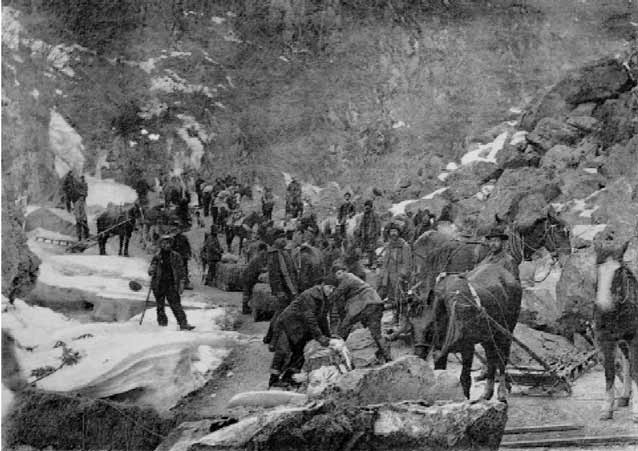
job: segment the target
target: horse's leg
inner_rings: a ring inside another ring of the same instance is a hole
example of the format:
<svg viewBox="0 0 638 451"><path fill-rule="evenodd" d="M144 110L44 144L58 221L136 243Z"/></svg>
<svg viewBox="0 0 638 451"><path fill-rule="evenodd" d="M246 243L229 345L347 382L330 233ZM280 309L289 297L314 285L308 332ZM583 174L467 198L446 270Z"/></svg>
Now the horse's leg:
<svg viewBox="0 0 638 451"><path fill-rule="evenodd" d="M227 227L225 235L226 235L226 239L227 249L229 253L232 253L232 244L234 237L234 235L231 227Z"/></svg>
<svg viewBox="0 0 638 451"><path fill-rule="evenodd" d="M630 373L627 375L627 379L631 378L632 382L633 401L632 406L632 418L634 423L638 423L638 334L635 334L632 340L628 341L628 356Z"/></svg>
<svg viewBox="0 0 638 451"><path fill-rule="evenodd" d="M488 343L483 343L484 348L486 356L487 364L486 383L484 391L479 400L489 400L493 397L494 391L495 374L496 374L497 365L499 358L498 351L492 342Z"/></svg>
<svg viewBox="0 0 638 451"><path fill-rule="evenodd" d="M97 242L100 247L100 255L106 255L106 235L100 235L97 240Z"/></svg>
<svg viewBox="0 0 638 451"><path fill-rule="evenodd" d="M119 242L118 255L122 257L123 251L124 233L120 231L118 234Z"/></svg>
<svg viewBox="0 0 638 451"><path fill-rule="evenodd" d="M471 369L473 361L474 353L474 345L468 345L461 350L461 356L462 368L460 376L460 382L463 389L463 393L467 399L470 399L471 379Z"/></svg>
<svg viewBox="0 0 638 451"><path fill-rule="evenodd" d="M129 245L132 232L126 232L128 233L124 233L123 238L124 236L124 250L123 255L127 257L129 256Z"/></svg>
<svg viewBox="0 0 638 451"><path fill-rule="evenodd" d="M624 342L620 342L618 345L618 350L617 354L620 359L622 368L621 374L623 386L623 389L621 395L617 401L617 407L627 407L631 396L632 374L630 366L628 343Z"/></svg>
<svg viewBox="0 0 638 451"><path fill-rule="evenodd" d="M600 416L600 420L608 420L613 418L614 399L615 395L614 391L615 369L615 356L616 342L613 340L605 340L599 342L599 350L602 355L606 386L606 398L601 409Z"/></svg>

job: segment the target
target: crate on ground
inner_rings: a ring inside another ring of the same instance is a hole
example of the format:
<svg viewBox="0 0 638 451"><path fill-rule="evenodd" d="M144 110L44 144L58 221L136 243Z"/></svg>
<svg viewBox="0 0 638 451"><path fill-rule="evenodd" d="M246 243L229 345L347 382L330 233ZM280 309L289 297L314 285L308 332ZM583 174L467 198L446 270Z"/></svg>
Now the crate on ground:
<svg viewBox="0 0 638 451"><path fill-rule="evenodd" d="M229 263L219 262L217 265L217 271L215 283L215 286L225 291L243 291L242 276L243 272L246 267L246 264L234 263Z"/></svg>

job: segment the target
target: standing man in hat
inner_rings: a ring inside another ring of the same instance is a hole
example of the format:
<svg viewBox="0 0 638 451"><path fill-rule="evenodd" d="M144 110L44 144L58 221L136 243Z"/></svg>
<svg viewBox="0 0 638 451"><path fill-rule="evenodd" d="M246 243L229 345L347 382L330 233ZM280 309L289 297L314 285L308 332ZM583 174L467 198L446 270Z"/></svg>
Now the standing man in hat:
<svg viewBox="0 0 638 451"><path fill-rule="evenodd" d="M167 301L180 327L180 330L193 330L194 326L189 325L187 321L186 315L181 305L181 301L180 297L183 292L185 279L185 273L182 257L176 252L171 250L172 242L172 237L168 235L160 237L160 250L153 258L148 272L151 277L151 288L156 299L157 307L157 318L159 326L167 326L167 317L165 311L165 303Z"/></svg>
<svg viewBox="0 0 638 451"><path fill-rule="evenodd" d="M381 323L383 312L383 301L371 286L353 274L347 271L344 264L338 261L333 264L332 271L338 283L329 301L334 305L340 321L337 329L339 336L346 340L355 324L359 322L369 330L378 348L377 358L387 361L391 361L390 350L382 336Z"/></svg>
<svg viewBox="0 0 638 451"><path fill-rule="evenodd" d="M376 268L376 256L375 252L377 244L381 231L381 227L380 220L373 208L373 204L372 200L366 200L364 204L364 211L359 228L356 233L358 244L362 251L368 255L368 264L372 269Z"/></svg>
<svg viewBox="0 0 638 451"><path fill-rule="evenodd" d="M404 288L409 279L411 271L411 251L410 246L404 239L399 236L401 231L400 225L393 221L389 226L389 239L385 246L384 251L383 272L380 285L380 290L385 297L386 295L393 306L395 323L399 323L403 318L404 305L400 305L401 299L399 295L399 289Z"/></svg>
<svg viewBox="0 0 638 451"><path fill-rule="evenodd" d="M338 232L343 239L346 235L346 231L347 221L352 218L355 214L355 207L351 200L351 195L348 191L344 195L344 202L339 206L337 224L338 228Z"/></svg>
<svg viewBox="0 0 638 451"><path fill-rule="evenodd" d="M274 198L272 192L272 188L266 187L262 196L261 200L261 204L262 214L265 219L269 221L272 220L272 214L274 207Z"/></svg>
<svg viewBox="0 0 638 451"><path fill-rule="evenodd" d="M493 227L488 233L485 238L489 249L489 253L485 259L481 263L499 264L503 266L517 278L520 281L519 268L514 259L507 250L506 244L509 238L502 227Z"/></svg>
<svg viewBox="0 0 638 451"><path fill-rule="evenodd" d="M83 174L76 186L76 199L74 202L74 213L76 220L76 229L78 236L78 241L82 241L84 239L88 239L89 233L88 221L86 211L86 199L88 195L88 185Z"/></svg>

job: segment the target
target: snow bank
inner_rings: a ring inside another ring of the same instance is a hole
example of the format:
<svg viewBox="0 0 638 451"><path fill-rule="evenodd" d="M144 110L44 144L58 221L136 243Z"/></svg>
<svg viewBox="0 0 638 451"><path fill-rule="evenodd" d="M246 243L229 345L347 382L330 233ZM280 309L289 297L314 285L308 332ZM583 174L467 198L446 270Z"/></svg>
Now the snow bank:
<svg viewBox="0 0 638 451"><path fill-rule="evenodd" d="M444 187L436 190L424 196L419 199L415 199L405 200L398 203L392 205L388 210L395 216L401 214L405 214L405 210L407 206L411 204L420 200L430 200L446 191L449 188Z"/></svg>
<svg viewBox="0 0 638 451"><path fill-rule="evenodd" d="M485 144L473 144L476 148L467 152L461 159L461 164L466 165L476 161L483 161L492 163L496 163L496 155L504 146L509 135L507 132L503 132L494 139L491 143Z"/></svg>
<svg viewBox="0 0 638 451"><path fill-rule="evenodd" d="M86 181L88 185L88 193L86 201L87 207L96 206L106 208L110 202L117 205L136 202L137 198L136 192L129 186L116 182L112 179L100 179L89 176L86 176Z"/></svg>
<svg viewBox="0 0 638 451"><path fill-rule="evenodd" d="M141 327L137 316L126 323L94 323L84 324L42 307L30 306L19 299L2 314L2 327L8 329L20 345L15 351L24 376L31 381L35 379L31 374L32 370L49 365L56 368L60 365L63 348L62 343L80 355L78 364L65 366L37 383L38 388L52 391L75 392L94 397L106 397L135 391L134 403L154 406L158 411L166 411L176 404L180 398L205 384L207 374L221 364L238 337L237 333L221 331L219 326L226 313L223 308L192 310L187 312L190 323L197 327L191 332L180 332L169 313L169 327L159 327L151 314Z"/></svg>
<svg viewBox="0 0 638 451"><path fill-rule="evenodd" d="M85 159L83 154L84 148L81 137L65 119L55 110L51 109L50 113L49 132L49 145L55 156L54 166L59 177L63 177L70 169L74 169L80 174L83 170Z"/></svg>

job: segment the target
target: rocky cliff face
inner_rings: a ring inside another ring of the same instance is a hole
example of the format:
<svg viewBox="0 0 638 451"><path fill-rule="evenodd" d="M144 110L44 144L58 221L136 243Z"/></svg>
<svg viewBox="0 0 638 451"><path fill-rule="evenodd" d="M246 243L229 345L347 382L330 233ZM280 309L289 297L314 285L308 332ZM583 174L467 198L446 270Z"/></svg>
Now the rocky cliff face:
<svg viewBox="0 0 638 451"><path fill-rule="evenodd" d="M385 2L272 2L199 2L122 1L116 11L106 1L70 6L65 2L40 3L15 0L3 8L3 172L18 190L40 200L54 193L61 173L73 166L128 182L137 178L140 170L147 176L157 176L161 171L199 169L212 174L231 172L282 187L281 170L315 183L333 180L400 191L399 198L422 195L442 185L437 177L446 164L468 151L467 137L481 141L484 130L516 114L517 108L582 63L623 49L634 32L635 12L626 2L528 1L524 7L512 2L432 2L415 8L414 2L396 1L390 9ZM565 105L605 99L606 94L593 86L594 94L569 93ZM512 166L536 157L532 152L510 161ZM552 109L552 103L546 100L537 110L536 116ZM599 70L612 74L614 64ZM623 130L628 125L621 121L614 125ZM527 129L537 124L526 119Z"/></svg>
<svg viewBox="0 0 638 451"><path fill-rule="evenodd" d="M9 197L3 193L2 206L2 295L12 301L17 297L25 296L34 288L38 273L38 269L40 262L39 258L28 249L22 226L22 213L15 206Z"/></svg>

